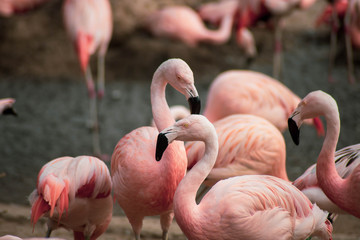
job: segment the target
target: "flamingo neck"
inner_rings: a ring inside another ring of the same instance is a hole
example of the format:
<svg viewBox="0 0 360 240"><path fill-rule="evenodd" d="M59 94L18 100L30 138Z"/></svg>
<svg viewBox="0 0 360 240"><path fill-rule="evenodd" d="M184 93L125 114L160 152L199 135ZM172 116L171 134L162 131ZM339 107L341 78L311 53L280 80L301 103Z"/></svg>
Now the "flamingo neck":
<svg viewBox="0 0 360 240"><path fill-rule="evenodd" d="M213 167L216 161L216 157L218 152L218 142L217 138L212 138L208 137L205 142L205 151L204 155L201 160L197 162L195 166L188 172L180 183L175 193L174 200L174 211L176 220L180 227L188 238L190 238L187 233L196 231L202 229L194 226L202 222L197 220L201 217L201 213L199 207L196 202L196 195L198 190L200 186L208 175ZM198 204L201 205L201 202Z"/></svg>
<svg viewBox="0 0 360 240"><path fill-rule="evenodd" d="M334 160L336 148L340 131L340 121L338 112L335 111L327 116L325 114L325 119L327 123L327 127L326 134L322 148L318 158L316 172L318 180L320 186L328 197L335 203L340 207L346 203L347 181L341 178L337 172Z"/></svg>
<svg viewBox="0 0 360 240"><path fill-rule="evenodd" d="M175 121L172 116L168 105L166 100L165 93L167 82L162 75L161 70L155 72L153 78L151 85L151 101L153 118L158 131L161 131L167 127L168 127L175 123Z"/></svg>
<svg viewBox="0 0 360 240"><path fill-rule="evenodd" d="M228 40L231 34L233 19L234 18L230 15L227 15L222 19L221 24L218 30L210 30L206 28L204 32L204 38L205 38L214 43L221 44Z"/></svg>

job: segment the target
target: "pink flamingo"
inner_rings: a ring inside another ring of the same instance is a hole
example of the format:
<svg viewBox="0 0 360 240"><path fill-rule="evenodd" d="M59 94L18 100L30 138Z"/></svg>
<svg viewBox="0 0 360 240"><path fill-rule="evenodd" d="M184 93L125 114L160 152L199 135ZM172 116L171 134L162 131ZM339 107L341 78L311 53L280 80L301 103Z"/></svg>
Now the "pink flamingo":
<svg viewBox="0 0 360 240"><path fill-rule="evenodd" d="M191 114L189 110L189 109L182 105L174 105L169 108L172 116L173 117L175 121L179 120ZM155 127L156 126L154 120L151 121L151 126Z"/></svg>
<svg viewBox="0 0 360 240"><path fill-rule="evenodd" d="M316 174L319 186L330 200L343 210L359 218L360 216L360 209L357 204L359 201L359 194L360 190L358 186L360 181L359 177L360 167L355 168L343 179L338 172L334 160L336 147L340 130L340 122L338 108L335 100L329 95L321 91L315 91L308 94L299 104L289 119L289 129L292 137L295 143L299 144L299 129L304 119L312 118L316 116L324 116L327 123L327 129L323 145L317 161ZM349 161L346 165L354 164L354 161Z"/></svg>
<svg viewBox="0 0 360 240"><path fill-rule="evenodd" d="M65 0L63 8L64 21L66 29L70 38L74 45L80 62L81 69L84 75L86 81L88 92L90 107L90 125L93 130L93 146L95 155L100 156L101 154L98 129L97 106L95 87L89 64L89 59L91 55L98 51L98 80L97 93L99 98L102 98L104 94L105 68L104 70L105 55L111 38L113 25L112 20L111 6L108 0Z"/></svg>
<svg viewBox="0 0 360 240"><path fill-rule="evenodd" d="M165 88L168 83L180 92L188 99L192 113L200 113L200 102L197 91L194 85L193 73L188 65L182 59L169 59L161 64L154 73L151 85L151 100L153 116L157 128L151 127L141 127L134 130L123 137L117 144L114 150L111 161L111 171L114 191L114 195L119 204L124 211L133 229L136 239L140 239L143 218L146 216L160 215L160 221L163 232L163 240L167 239L168 232L173 216L173 198L177 185L185 175L187 163L186 155L184 145L179 142L171 145L169 150L165 156L166 160L157 165L154 158L155 150L155 144L154 140L158 134L158 130L162 130L175 122L171 115L165 96Z"/></svg>
<svg viewBox="0 0 360 240"><path fill-rule="evenodd" d="M215 80L211 84L207 99L204 115L212 122L233 114L250 114L259 116L265 118L277 127L280 131L284 131L287 127L287 120L301 99L284 85L275 79L259 72L243 70L230 70L224 72L217 76ZM319 135L324 135L324 130L320 118L314 118L313 122L307 119L306 123L311 124L315 126Z"/></svg>
<svg viewBox="0 0 360 240"><path fill-rule="evenodd" d="M149 15L145 20L145 24L151 33L157 37L166 37L179 40L190 46L195 46L200 42L210 42L216 44L221 44L227 41L231 33L232 25L232 14L226 15L222 17L221 25L218 30L211 30L206 27L199 16L192 8L185 6L170 6L157 11Z"/></svg>
<svg viewBox="0 0 360 240"><path fill-rule="evenodd" d="M30 10L39 6L45 2L49 1L47 0L1 0L0 3L0 16L4 16L7 17Z"/></svg>
<svg viewBox="0 0 360 240"><path fill-rule="evenodd" d="M265 119L253 115L241 114L234 114L217 121L213 123L218 136L219 150L214 166L204 182L206 186L210 187L220 180L241 175L270 175L278 177L288 181L288 177L286 171L286 148L284 138L280 131L272 124ZM205 145L201 142L186 142L186 146L188 161L188 169L191 169L201 158L205 150Z"/></svg>
<svg viewBox="0 0 360 240"><path fill-rule="evenodd" d="M21 238L16 236L10 235L5 235L1 237L0 236L0 240L65 240L61 238Z"/></svg>
<svg viewBox="0 0 360 240"><path fill-rule="evenodd" d="M63 157L52 160L43 166L39 173L37 181L37 188L33 191L29 197L32 206L31 211L31 220L34 226L40 217L44 216L48 218L48 226L47 237L49 237L52 230L61 227L73 230L74 234L74 239L95 239L105 232L111 220L112 216L113 201L111 194L112 185L109 171L105 163L97 158L88 156L80 156L75 158L69 157Z"/></svg>
<svg viewBox="0 0 360 240"><path fill-rule="evenodd" d="M282 37L283 19L297 8L304 9L312 5L315 0L266 0L268 1L260 0L239 0L235 1L231 0L223 0L218 3L214 3L206 4L201 7L199 12L203 19L208 20L214 23L217 19L215 18L222 16L223 13L228 13L230 7L238 10L234 12L237 19L237 34L236 32L238 45L244 48L248 57L253 58L257 52L254 39L251 33L247 28L257 25L260 22L266 22L268 26L276 27L274 37L275 39L273 69L273 76L277 79L279 79L281 71L282 53ZM231 1L238 4L229 4L229 1Z"/></svg>
<svg viewBox="0 0 360 240"><path fill-rule="evenodd" d="M316 176L316 164L314 164L306 170L302 175L292 183L307 196L311 202L316 203L320 208L332 213L339 214L345 214L347 213L332 202L328 198L319 186L317 177ZM335 166L337 171L341 178L349 176L360 163L360 143L355 145L349 146L341 149L335 152Z"/></svg>
<svg viewBox="0 0 360 240"><path fill-rule="evenodd" d="M215 162L218 149L217 135L214 126L202 115L190 115L159 133L156 148L156 160L160 160L168 145L175 140L188 141L204 141L206 150L202 158L185 176L176 190L174 198L174 210L176 221L188 239L268 239L273 237L277 239L305 239L311 236L317 236L323 239L331 239L332 226L326 218L327 214L311 203L304 194L290 183L286 181L272 176L260 175L250 175L230 178L219 182L206 194L198 205L194 200L199 187L211 170Z"/></svg>
<svg viewBox="0 0 360 240"><path fill-rule="evenodd" d="M358 0L335 0L326 7L323 12L317 20L316 25L318 26L324 23L331 25L331 44L330 51L328 81L333 83L332 72L336 53L337 37L337 33L342 25L345 30L345 41L347 54L348 74L348 79L350 83L354 83L355 81L353 61L353 55L352 46L360 48L360 1Z"/></svg>
<svg viewBox="0 0 360 240"><path fill-rule="evenodd" d="M15 104L15 99L11 98L3 98L5 99L0 99L0 114L8 115L9 114L14 115L16 116L17 114L14 109L13 106L14 102Z"/></svg>

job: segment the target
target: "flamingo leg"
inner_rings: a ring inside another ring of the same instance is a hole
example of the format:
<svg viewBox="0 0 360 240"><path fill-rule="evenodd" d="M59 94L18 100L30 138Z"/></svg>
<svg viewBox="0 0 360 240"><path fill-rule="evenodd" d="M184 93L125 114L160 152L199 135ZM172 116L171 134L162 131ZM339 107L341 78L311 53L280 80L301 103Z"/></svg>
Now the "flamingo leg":
<svg viewBox="0 0 360 240"><path fill-rule="evenodd" d="M345 17L344 21L345 23L345 41L347 54L348 72L348 79L350 83L355 83L354 71L353 60L353 56L352 45L351 41L350 32L351 12L351 1L349 1Z"/></svg>
<svg viewBox="0 0 360 240"><path fill-rule="evenodd" d="M279 80L280 78L281 73L282 69L281 64L282 66L282 50L283 52L282 45L282 29L281 24L278 20L275 25L275 41L273 65L273 74L274 78Z"/></svg>
<svg viewBox="0 0 360 240"><path fill-rule="evenodd" d="M170 211L165 213L161 215L160 216L160 221L163 233L162 234L162 240L168 240L168 231L170 227L172 221L174 217L174 212L172 211Z"/></svg>
<svg viewBox="0 0 360 240"><path fill-rule="evenodd" d="M339 26L339 22L337 14L335 7L334 6L332 13L332 21L331 36L330 55L329 59L328 76L328 81L330 82L334 82L334 80L332 76L332 70L334 66L334 62L335 58L337 41L337 33Z"/></svg>
<svg viewBox="0 0 360 240"><path fill-rule="evenodd" d="M49 238L50 238L50 237L52 230L49 226L46 232L46 236L44 237Z"/></svg>
<svg viewBox="0 0 360 240"><path fill-rule="evenodd" d="M105 91L105 83L104 85L105 79L105 54L99 53L98 56L98 88L97 90L98 98L101 99L103 98Z"/></svg>
<svg viewBox="0 0 360 240"><path fill-rule="evenodd" d="M95 91L94 83L91 72L90 66L88 66L85 75L86 82L88 91L89 101L89 108L90 116L89 127L91 128L92 132L93 152L96 156L100 156L101 154L99 135L98 115L97 110L97 103Z"/></svg>

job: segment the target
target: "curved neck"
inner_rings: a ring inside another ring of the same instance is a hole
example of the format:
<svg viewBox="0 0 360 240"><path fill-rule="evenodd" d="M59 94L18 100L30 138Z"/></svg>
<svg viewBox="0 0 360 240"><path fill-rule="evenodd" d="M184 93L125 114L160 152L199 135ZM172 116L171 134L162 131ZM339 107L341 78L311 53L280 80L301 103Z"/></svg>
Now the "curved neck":
<svg viewBox="0 0 360 240"><path fill-rule="evenodd" d="M204 155L201 160L197 162L195 166L188 172L180 183L175 193L174 200L174 209L176 221L184 232L194 231L194 225L198 224L197 218L201 216L198 206L196 203L196 195L199 188L212 169L215 163L218 152L218 142L217 138L212 138L208 137L205 142L205 151ZM199 204L201 205L201 201Z"/></svg>
<svg viewBox="0 0 360 240"><path fill-rule="evenodd" d="M321 151L318 158L316 172L319 184L322 189L329 198L331 200L335 203L341 207L346 201L346 180L342 179L339 175L336 169L334 158L339 135L340 131L340 122L339 115L337 111L333 111L328 113L325 118L327 125L326 135L322 147Z"/></svg>
<svg viewBox="0 0 360 240"><path fill-rule="evenodd" d="M165 93L167 83L166 79L162 76L161 71L157 70L154 74L151 85L151 101L153 118L156 126L159 132L175 123L175 121L172 116L168 105L166 100Z"/></svg>
<svg viewBox="0 0 360 240"><path fill-rule="evenodd" d="M210 30L206 28L206 29L204 32L204 38L205 38L209 41L219 44L226 42L229 38L231 34L233 19L234 18L230 15L226 16L222 19L219 29L215 30Z"/></svg>

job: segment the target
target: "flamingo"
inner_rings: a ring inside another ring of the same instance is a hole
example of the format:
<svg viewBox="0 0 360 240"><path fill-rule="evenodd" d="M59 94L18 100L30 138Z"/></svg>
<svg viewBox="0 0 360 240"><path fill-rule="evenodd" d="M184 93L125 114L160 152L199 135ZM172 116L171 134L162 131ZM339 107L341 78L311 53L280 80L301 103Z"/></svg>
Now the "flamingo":
<svg viewBox="0 0 360 240"><path fill-rule="evenodd" d="M185 176L176 190L174 198L174 210L176 221L188 239L267 239L271 238L282 239L305 239L311 236L317 236L323 239L331 239L332 227L331 223L326 219L327 213L311 203L304 194L290 183L277 177L262 175L250 175L235 177L220 181L206 194L198 205L195 201L196 193L200 185L211 170L215 162L218 151L218 143L216 131L213 125L203 115L190 115L159 133L156 146L156 160L160 161L168 145L175 140L186 141L204 141L206 150L202 158Z"/></svg>
<svg viewBox="0 0 360 240"><path fill-rule="evenodd" d="M308 94L299 104L289 119L289 129L292 137L295 144L299 144L299 129L304 119L311 118L317 116L324 116L327 123L327 128L325 137L322 148L317 160L316 173L318 184L322 190L330 200L340 208L350 214L360 218L360 208L357 204L359 200L359 177L360 167L357 166L350 172L342 178L337 171L336 165L334 161L336 147L340 131L340 121L338 109L336 102L330 95L322 91L315 91ZM353 160L348 162L347 166L357 163L359 161L353 161L355 157L352 157Z"/></svg>
<svg viewBox="0 0 360 240"><path fill-rule="evenodd" d="M1 237L0 236L0 240L65 240L61 238L21 238L16 236L10 235L5 235Z"/></svg>
<svg viewBox="0 0 360 240"><path fill-rule="evenodd" d="M209 90L206 106L203 114L212 122L220 119L232 114L253 114L265 118L277 127L281 131L287 130L287 120L301 99L283 84L273 78L259 72L244 70L228 70L218 75L212 83ZM305 123L315 125L318 135L324 135L324 130L320 118L314 118L313 121L307 120Z"/></svg>
<svg viewBox="0 0 360 240"><path fill-rule="evenodd" d="M112 33L112 27L113 29L111 7L108 0L64 0L63 13L65 27L70 38L75 47L82 71L86 81L90 106L90 125L93 131L93 148L95 156L100 156L101 152L99 140L96 93L90 67L88 63L91 55L98 51L98 78L97 95L100 100L104 95L105 87L104 89L105 73L104 65L105 63L105 57Z"/></svg>
<svg viewBox="0 0 360 240"><path fill-rule="evenodd" d="M191 114L189 110L185 106L181 105L174 105L170 107L170 110L171 114L175 121L179 120ZM156 126L154 121L152 118L151 125L151 126L155 127Z"/></svg>
<svg viewBox="0 0 360 240"><path fill-rule="evenodd" d="M9 17L15 14L21 13L32 9L35 8L48 1L49 0L1 0L0 3L0 16Z"/></svg>
<svg viewBox="0 0 360 240"><path fill-rule="evenodd" d="M211 30L206 27L199 16L192 8L185 6L170 6L157 11L146 17L145 24L147 29L156 37L166 37L179 40L194 48L199 42L210 42L216 44L221 44L227 41L231 33L232 25L232 14L226 15L222 18L221 25L218 30Z"/></svg>
<svg viewBox="0 0 360 240"><path fill-rule="evenodd" d="M15 99L11 98L3 98L5 99L0 99L0 114L9 115L9 114L14 115L16 116L17 114L14 109L13 106L14 102L15 104Z"/></svg>
<svg viewBox="0 0 360 240"><path fill-rule="evenodd" d="M308 197L310 201L317 204L320 208L325 210L334 214L348 214L331 201L329 199L322 190L319 186L318 181L316 175L316 164L313 164L298 178L293 182L294 186L295 186L299 189ZM343 179L349 176L360 163L360 144L355 144L341 149L335 152L335 166L338 173Z"/></svg>
<svg viewBox="0 0 360 240"><path fill-rule="evenodd" d="M154 120L157 128L153 127L141 127L134 130L123 137L117 144L114 150L111 161L111 172L114 192L114 196L125 213L132 227L136 239L139 240L144 216L160 215L160 221L163 233L163 240L167 239L168 232L173 216L172 206L174 193L177 186L180 181L185 175L187 163L186 155L184 145L179 142L171 145L168 152L164 157L167 159L157 165L154 158L155 148L155 143L154 141L159 131L173 124L174 120L171 115L165 96L165 88L168 83L181 93L188 99L190 107L192 113L200 113L200 102L197 91L194 85L193 73L187 63L180 59L169 59L161 64L154 73L151 85L151 101Z"/></svg>
<svg viewBox="0 0 360 240"><path fill-rule="evenodd" d="M272 175L283 179L289 181L286 171L286 149L284 137L281 133L275 126L265 119L253 115L241 114L234 114L219 120L213 123L218 137L219 151L216 159L216 163L204 182L205 186L210 187L220 180L236 176L252 174L253 175ZM186 143L186 148L188 160L188 170L192 168L201 158L205 150L205 145L201 142L195 141ZM203 190L206 191L208 187Z"/></svg>
<svg viewBox="0 0 360 240"><path fill-rule="evenodd" d="M61 157L53 160L44 165L38 174L37 187L29 196L29 200L31 204L31 222L35 225L39 218L43 216L48 218L48 229L46 237L50 237L51 231L59 227L73 230L74 235L74 239L95 239L105 232L111 220L112 216L113 202L111 194L112 184L109 171L105 163L97 158L89 156L80 156L75 158L69 157Z"/></svg>
<svg viewBox="0 0 360 240"><path fill-rule="evenodd" d="M275 40L274 46L273 75L276 79L279 79L281 71L282 53L282 37L283 19L297 8L305 9L311 6L316 0L239 0L235 1L231 0L223 0L217 3L212 3L201 6L199 12L201 17L205 20L209 20L214 23L222 14L227 13L233 8L238 10L233 11L236 15L233 17L237 18L237 30L236 37L238 45L245 49L245 52L248 57L253 58L257 53L254 38L248 28L256 25L260 22L264 21L270 26L274 26L275 30L274 36ZM229 4L229 1L231 1L238 4Z"/></svg>
<svg viewBox="0 0 360 240"><path fill-rule="evenodd" d="M334 64L335 57L336 53L337 37L337 33L342 25L344 27L345 41L347 54L348 74L348 80L350 84L355 82L353 59L352 45L357 48L360 48L360 13L359 15L360 7L360 1L356 0L335 0L330 3L326 7L321 15L317 18L316 25L318 26L324 23L331 25L331 40L330 51L328 81L333 83L332 71Z"/></svg>

